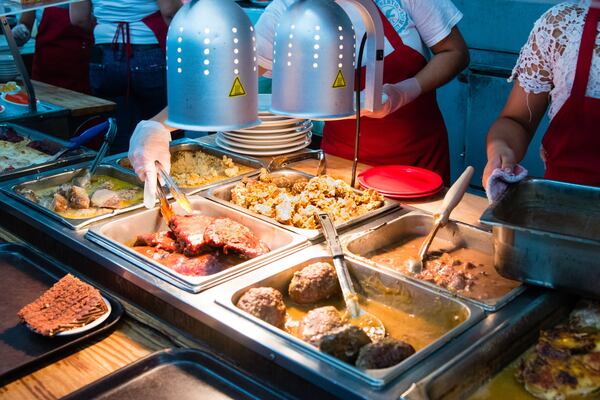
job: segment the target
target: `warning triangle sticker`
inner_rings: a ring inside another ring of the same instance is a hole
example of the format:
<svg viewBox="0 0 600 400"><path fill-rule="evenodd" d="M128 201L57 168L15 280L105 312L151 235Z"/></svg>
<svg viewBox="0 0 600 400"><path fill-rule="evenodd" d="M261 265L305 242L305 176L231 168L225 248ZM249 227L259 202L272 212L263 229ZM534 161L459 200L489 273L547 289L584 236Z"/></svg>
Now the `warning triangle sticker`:
<svg viewBox="0 0 600 400"><path fill-rule="evenodd" d="M346 86L346 82L341 69L339 69L335 79L332 86L334 88L345 88Z"/></svg>
<svg viewBox="0 0 600 400"><path fill-rule="evenodd" d="M243 86L239 77L240 76L236 76L229 94L229 97L233 97L242 96L246 95L246 92Z"/></svg>

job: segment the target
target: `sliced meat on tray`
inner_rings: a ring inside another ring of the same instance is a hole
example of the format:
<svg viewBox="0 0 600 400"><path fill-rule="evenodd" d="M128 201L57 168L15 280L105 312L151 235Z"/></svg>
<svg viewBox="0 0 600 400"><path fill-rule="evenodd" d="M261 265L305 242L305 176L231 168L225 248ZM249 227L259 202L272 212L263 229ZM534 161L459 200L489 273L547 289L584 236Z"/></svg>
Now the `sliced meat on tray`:
<svg viewBox="0 0 600 400"><path fill-rule="evenodd" d="M171 231L164 231L160 232L138 235L136 239L134 246L147 246L154 247L171 252L175 252L177 248L176 243L174 236Z"/></svg>
<svg viewBox="0 0 600 400"><path fill-rule="evenodd" d="M214 220L214 218L200 215L188 215L184 216L174 216L169 223L169 226L176 238L177 243L181 252L188 256L193 256L198 255L206 251L209 246L205 238L205 233L206 229Z"/></svg>
<svg viewBox="0 0 600 400"><path fill-rule="evenodd" d="M214 247L218 248L222 248L226 254L231 251L237 253L246 258L254 258L264 254L270 251L269 247L254 235L249 228L239 223L228 218L217 218L207 227L204 233L204 238L205 242Z"/></svg>
<svg viewBox="0 0 600 400"><path fill-rule="evenodd" d="M143 246L137 246L133 248L138 252L156 261L178 273L189 276L206 276L214 274L221 271L223 266L219 261L218 257L213 254L205 254L195 257L188 257L182 254L169 252L157 247Z"/></svg>

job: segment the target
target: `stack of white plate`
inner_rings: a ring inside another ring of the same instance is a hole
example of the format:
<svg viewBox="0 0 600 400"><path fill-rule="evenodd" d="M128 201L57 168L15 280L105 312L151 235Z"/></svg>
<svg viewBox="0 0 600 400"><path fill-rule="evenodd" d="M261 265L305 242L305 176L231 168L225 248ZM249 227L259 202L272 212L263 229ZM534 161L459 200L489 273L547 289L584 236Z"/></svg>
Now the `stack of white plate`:
<svg viewBox="0 0 600 400"><path fill-rule="evenodd" d="M8 54L0 54L0 82L3 82L13 80L18 76L18 71L12 55Z"/></svg>
<svg viewBox="0 0 600 400"><path fill-rule="evenodd" d="M289 153L305 148L310 144L313 124L310 120L292 118L275 115L266 111L259 111L259 117L262 123L255 127L233 131L222 132L218 132L216 141L219 146L227 150L242 154L257 156L271 156Z"/></svg>

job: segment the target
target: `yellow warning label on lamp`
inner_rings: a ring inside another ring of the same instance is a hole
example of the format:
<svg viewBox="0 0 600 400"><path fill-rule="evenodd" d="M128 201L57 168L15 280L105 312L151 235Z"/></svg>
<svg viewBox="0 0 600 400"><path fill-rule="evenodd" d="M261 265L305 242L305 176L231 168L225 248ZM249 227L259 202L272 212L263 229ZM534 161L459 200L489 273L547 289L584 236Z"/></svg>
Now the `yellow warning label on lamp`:
<svg viewBox="0 0 600 400"><path fill-rule="evenodd" d="M233 97L242 96L246 95L246 92L243 86L239 77L240 76L236 76L229 94L229 97Z"/></svg>
<svg viewBox="0 0 600 400"><path fill-rule="evenodd" d="M339 69L335 79L332 86L334 88L345 88L346 86L346 82L341 69Z"/></svg>

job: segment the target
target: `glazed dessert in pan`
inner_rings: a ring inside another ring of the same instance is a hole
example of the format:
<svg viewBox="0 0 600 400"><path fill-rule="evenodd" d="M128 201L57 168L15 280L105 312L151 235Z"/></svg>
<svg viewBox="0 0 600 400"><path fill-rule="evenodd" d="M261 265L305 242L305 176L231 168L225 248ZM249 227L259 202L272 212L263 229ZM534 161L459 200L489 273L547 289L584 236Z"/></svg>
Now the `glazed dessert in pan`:
<svg viewBox="0 0 600 400"><path fill-rule="evenodd" d="M181 274L191 276L204 276L211 275L247 259L255 258L270 251L269 247L254 235L249 228L228 218L217 218L195 214L194 215L174 216L169 223L169 231L165 231L140 235L135 240L133 247L136 251Z"/></svg>
<svg viewBox="0 0 600 400"><path fill-rule="evenodd" d="M105 314L109 310L99 291L70 274L69 273L33 302L23 307L18 313L19 319L35 332L45 336L53 336L61 332L67 331L87 325Z"/></svg>
<svg viewBox="0 0 600 400"><path fill-rule="evenodd" d="M308 179L303 177L293 180L283 176L273 176L263 169L258 178L245 177L231 190L231 202L258 214L274 219L279 223L305 229L316 229L320 226L316 216L316 212L326 212L330 214L336 224L348 221L384 206L384 197L373 189L368 189L361 193L354 190L344 181L324 175Z"/></svg>
<svg viewBox="0 0 600 400"><path fill-rule="evenodd" d="M0 173L6 171L10 171L46 162L62 148L59 144L46 140L33 140L16 132L12 127L4 125L0 125Z"/></svg>

